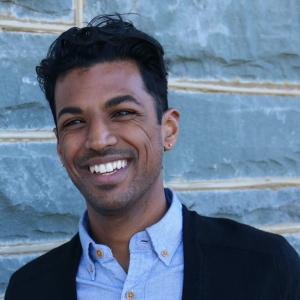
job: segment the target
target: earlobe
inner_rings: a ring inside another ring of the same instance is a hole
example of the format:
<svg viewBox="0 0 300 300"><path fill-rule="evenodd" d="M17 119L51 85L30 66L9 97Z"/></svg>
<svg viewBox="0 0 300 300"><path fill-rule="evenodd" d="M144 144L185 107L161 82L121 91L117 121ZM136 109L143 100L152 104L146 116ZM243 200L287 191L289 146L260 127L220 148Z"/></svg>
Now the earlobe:
<svg viewBox="0 0 300 300"><path fill-rule="evenodd" d="M162 120L162 135L163 139L164 151L166 151L171 150L174 145L175 145L179 131L179 122L180 114L176 109L172 108L169 108L164 114Z"/></svg>

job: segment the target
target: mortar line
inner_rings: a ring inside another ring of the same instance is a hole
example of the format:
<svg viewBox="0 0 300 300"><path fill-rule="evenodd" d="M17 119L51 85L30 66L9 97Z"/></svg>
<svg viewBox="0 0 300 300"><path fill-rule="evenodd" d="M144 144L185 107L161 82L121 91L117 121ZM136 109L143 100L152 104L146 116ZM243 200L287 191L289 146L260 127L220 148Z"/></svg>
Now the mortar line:
<svg viewBox="0 0 300 300"><path fill-rule="evenodd" d="M300 187L300 178L296 177L258 177L256 178L235 178L225 179L211 180L179 181L175 182L173 181L165 182L165 185L178 192L208 191L225 190L249 190L268 189L272 189L293 188Z"/></svg>
<svg viewBox="0 0 300 300"><path fill-rule="evenodd" d="M20 142L26 142L47 141L55 141L56 139L55 135L52 130L44 129L46 130L0 130L0 144L9 142L10 143L15 142L13 143Z"/></svg>
<svg viewBox="0 0 300 300"><path fill-rule="evenodd" d="M170 79L168 86L170 90L179 91L194 92L205 93L244 94L246 95L279 96L300 97L300 84L293 83L275 82L250 82L228 81L207 81L203 80L181 79Z"/></svg>
<svg viewBox="0 0 300 300"><path fill-rule="evenodd" d="M0 29L3 31L16 31L38 33L60 33L67 30L68 29L75 24L71 23L61 23L33 22L34 21L29 22L16 20L1 19L0 22Z"/></svg>
<svg viewBox="0 0 300 300"><path fill-rule="evenodd" d="M77 27L82 27L83 25L83 0L74 0L75 2L75 23Z"/></svg>

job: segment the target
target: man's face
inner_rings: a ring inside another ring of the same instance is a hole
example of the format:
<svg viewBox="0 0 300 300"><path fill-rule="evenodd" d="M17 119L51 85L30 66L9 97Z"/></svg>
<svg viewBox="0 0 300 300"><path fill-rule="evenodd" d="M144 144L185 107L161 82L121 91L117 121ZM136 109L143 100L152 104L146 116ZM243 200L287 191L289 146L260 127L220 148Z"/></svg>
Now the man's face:
<svg viewBox="0 0 300 300"><path fill-rule="evenodd" d="M147 199L147 195L152 197L162 189L162 157L163 149L170 131L168 125L158 124L154 101L151 95L146 92L140 73L136 64L131 61L118 61L109 63L99 63L89 68L72 70L57 80L55 93L57 121L58 153L71 179L86 199L88 209L101 214L111 214L135 205L142 199Z"/></svg>

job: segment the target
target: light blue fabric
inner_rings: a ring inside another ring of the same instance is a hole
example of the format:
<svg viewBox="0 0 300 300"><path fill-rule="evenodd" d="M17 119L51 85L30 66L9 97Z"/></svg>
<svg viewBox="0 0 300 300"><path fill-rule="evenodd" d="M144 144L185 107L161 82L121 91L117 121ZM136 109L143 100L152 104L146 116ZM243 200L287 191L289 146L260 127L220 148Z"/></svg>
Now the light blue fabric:
<svg viewBox="0 0 300 300"><path fill-rule="evenodd" d="M88 234L88 225L87 214L85 213L82 218L79 225L79 233L83 251L78 270L76 279L78 300L93 300L100 299L111 300L130 299L138 300L142 299L153 300L174 300L181 299L182 295L183 279L183 253L182 230L182 208L181 204L173 192L173 199L169 199L171 204L167 212L159 222L147 228L143 231L137 233L131 238L129 247L130 251L130 261L128 273L125 272L113 256L110 248L104 245L95 243ZM103 253L102 258L96 255L97 251ZM129 292L132 292L134 297L130 298Z"/></svg>

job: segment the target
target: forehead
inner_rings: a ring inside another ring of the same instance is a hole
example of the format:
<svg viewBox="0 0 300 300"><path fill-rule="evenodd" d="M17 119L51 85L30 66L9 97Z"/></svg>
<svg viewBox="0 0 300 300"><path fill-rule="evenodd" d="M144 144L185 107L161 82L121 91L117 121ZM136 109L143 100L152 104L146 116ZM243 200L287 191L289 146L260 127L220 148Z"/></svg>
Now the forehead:
<svg viewBox="0 0 300 300"><path fill-rule="evenodd" d="M138 66L134 61L126 60L122 61L99 63L87 68L79 68L73 69L64 75L58 78L55 89L55 99L57 112L63 107L71 105L75 105L82 106L94 103L104 102L116 96L126 95L130 95L143 102L148 101L153 102L153 98L146 90Z"/></svg>

